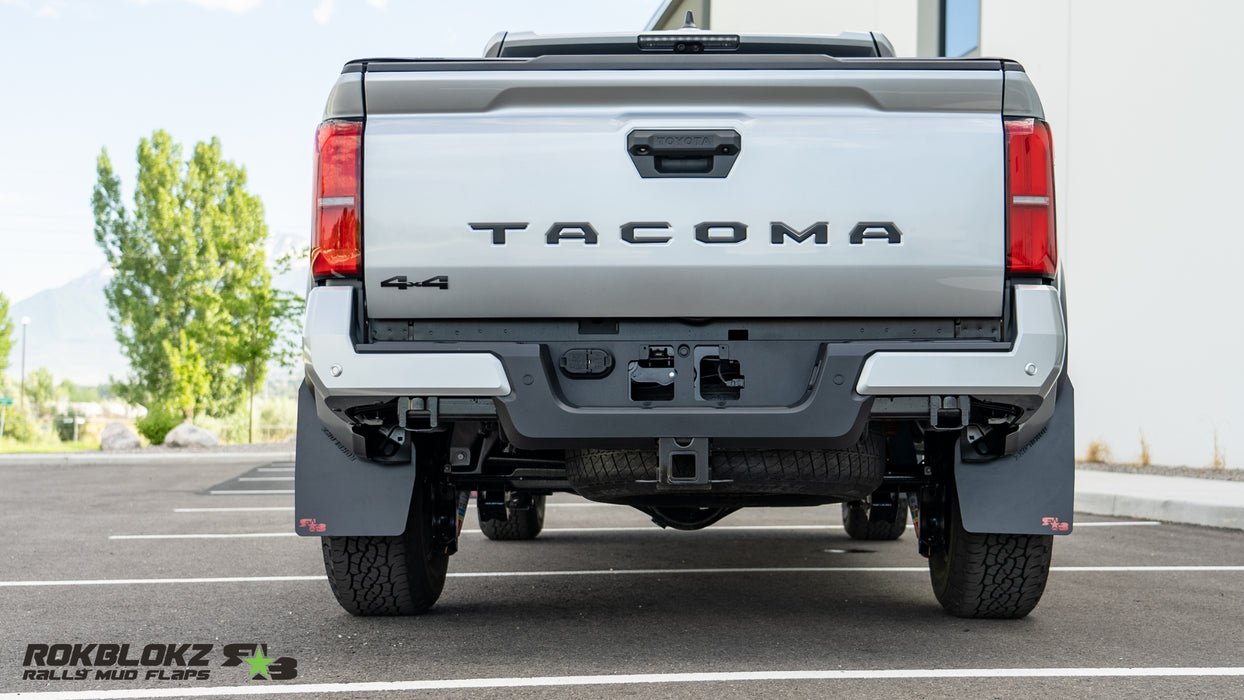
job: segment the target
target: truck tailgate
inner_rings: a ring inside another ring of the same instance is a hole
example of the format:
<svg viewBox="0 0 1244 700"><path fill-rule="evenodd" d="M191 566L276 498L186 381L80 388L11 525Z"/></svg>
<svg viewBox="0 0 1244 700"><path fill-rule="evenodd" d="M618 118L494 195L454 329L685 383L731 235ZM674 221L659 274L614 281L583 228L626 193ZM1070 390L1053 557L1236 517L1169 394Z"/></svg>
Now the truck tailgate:
<svg viewBox="0 0 1244 700"><path fill-rule="evenodd" d="M1005 236L1002 70L580 70L538 71L429 69L417 70L367 71L364 76L363 227L368 315L374 318L551 317L997 317L1002 310ZM628 149L628 135L635 131L734 130L742 144L726 177L642 177ZM646 225L625 241L626 223Z"/></svg>

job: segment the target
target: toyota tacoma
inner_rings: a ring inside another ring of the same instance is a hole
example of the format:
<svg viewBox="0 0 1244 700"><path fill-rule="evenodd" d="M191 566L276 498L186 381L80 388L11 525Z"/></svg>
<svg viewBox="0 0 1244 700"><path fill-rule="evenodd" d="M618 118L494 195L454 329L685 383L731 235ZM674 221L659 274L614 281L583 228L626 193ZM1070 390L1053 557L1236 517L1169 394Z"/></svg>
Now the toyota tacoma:
<svg viewBox="0 0 1244 700"><path fill-rule="evenodd" d="M416 615L438 600L472 495L484 535L495 540L524 540L541 533L546 497L559 491L640 509L661 527L699 530L742 508L840 504L846 535L861 540L896 540L909 528L928 564L935 597L952 616L1016 618L1031 612L1045 589L1054 537L1072 530L1074 392L1067 375L1066 301L1056 242L1051 137L1038 96L1020 64L1005 59L900 59L880 33L803 36L726 34L688 27L676 31L574 36L499 33L479 59L369 59L348 62L331 92L316 143L315 209L296 461L296 530L320 538L329 584L341 606L355 615Z"/></svg>

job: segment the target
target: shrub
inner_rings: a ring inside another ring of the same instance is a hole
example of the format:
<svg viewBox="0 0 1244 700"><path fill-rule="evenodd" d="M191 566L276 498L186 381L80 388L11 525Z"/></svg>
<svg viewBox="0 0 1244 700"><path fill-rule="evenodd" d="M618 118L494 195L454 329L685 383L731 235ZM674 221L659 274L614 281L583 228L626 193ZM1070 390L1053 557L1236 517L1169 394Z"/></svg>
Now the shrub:
<svg viewBox="0 0 1244 700"><path fill-rule="evenodd" d="M196 417L195 424L199 427L211 432L217 436L222 444L234 444L246 442L246 417L244 412L237 411L223 416L213 416L203 415Z"/></svg>
<svg viewBox="0 0 1244 700"><path fill-rule="evenodd" d="M62 442L73 442L75 435L75 423L78 417L75 411L71 410L66 414L53 416L53 424L55 431ZM83 426L78 426L79 432Z"/></svg>
<svg viewBox="0 0 1244 700"><path fill-rule="evenodd" d="M153 446L162 444L166 435L184 420L182 415L177 411L168 407L157 404L149 408L148 415L139 420L136 425L138 432L146 438Z"/></svg>
<svg viewBox="0 0 1244 700"><path fill-rule="evenodd" d="M256 437L258 441L277 442L283 442L294 435L297 423L297 399L281 396L275 396L265 399L261 404L262 408L257 417Z"/></svg>
<svg viewBox="0 0 1244 700"><path fill-rule="evenodd" d="M1094 440L1089 444L1083 461L1090 463L1108 463L1111 459L1111 452L1108 446L1102 440Z"/></svg>
<svg viewBox="0 0 1244 700"><path fill-rule="evenodd" d="M28 443L35 439L37 431L37 423L28 411L23 411L16 405L6 407L5 416L4 438L19 443Z"/></svg>

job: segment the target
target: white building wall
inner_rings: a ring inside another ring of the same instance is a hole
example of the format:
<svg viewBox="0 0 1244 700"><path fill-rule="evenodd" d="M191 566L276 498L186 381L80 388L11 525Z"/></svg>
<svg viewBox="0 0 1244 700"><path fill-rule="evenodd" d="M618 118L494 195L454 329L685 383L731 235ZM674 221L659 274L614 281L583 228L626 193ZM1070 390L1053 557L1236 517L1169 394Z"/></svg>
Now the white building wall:
<svg viewBox="0 0 1244 700"><path fill-rule="evenodd" d="M937 51L937 37L933 36L933 43L926 46L927 36L919 36L918 6L928 6L923 10L935 9L936 0L709 0L709 29L721 31L752 32L759 34L837 34L844 31L880 31L888 38L898 56L916 56L918 48L927 55ZM672 26L682 26L684 8L679 4L679 11L672 16ZM696 21L703 27L703 16ZM691 10L690 2L683 2Z"/></svg>
<svg viewBox="0 0 1244 700"><path fill-rule="evenodd" d="M1081 453L1093 439L1107 444L1118 461L1138 460L1142 430L1154 463L1204 465L1214 460L1214 430L1231 466L1244 466L1244 315L1237 278L1244 263L1244 225L1239 208L1244 178L1244 140L1236 134L1236 121L1244 111L1242 84L1244 4L1193 0L1178 3L1128 0L1058 1L1032 5L1003 0L984 0L982 10L982 55L1010 56L1024 64L1038 89L1056 134L1057 198L1064 265L1069 275L1071 370L1077 386L1077 442Z"/></svg>
<svg viewBox="0 0 1244 700"><path fill-rule="evenodd" d="M1117 461L1139 461L1143 433L1153 463L1204 466L1215 460L1214 434L1229 466L1244 467L1244 302L1236 277L1244 271L1244 219L1239 205L1244 187L1244 139L1236 134L1236 121L1244 112L1244 43L1238 39L1244 23L1244 4L1217 0L1077 0L1049 0L1038 4L1001 0L982 0L980 55L1020 60L1038 89L1055 136L1057 202L1062 262L1068 275L1071 346L1069 363L1077 388L1077 450L1082 456L1094 440L1109 447ZM824 33L877 30L888 35L900 55L931 55L930 18L935 22L937 0L710 0L710 28L726 31Z"/></svg>
<svg viewBox="0 0 1244 700"><path fill-rule="evenodd" d="M849 31L869 32L876 31L886 34L899 56L914 56L917 52L917 7L920 0L797 0L711 0L710 23L713 30L733 32L831 34Z"/></svg>

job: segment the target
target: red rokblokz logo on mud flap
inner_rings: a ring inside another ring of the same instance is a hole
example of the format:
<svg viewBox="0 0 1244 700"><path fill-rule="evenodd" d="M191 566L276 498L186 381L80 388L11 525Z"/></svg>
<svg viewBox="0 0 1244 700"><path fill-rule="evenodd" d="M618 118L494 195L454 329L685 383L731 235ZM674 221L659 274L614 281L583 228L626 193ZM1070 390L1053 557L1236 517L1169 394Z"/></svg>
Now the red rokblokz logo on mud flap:
<svg viewBox="0 0 1244 700"><path fill-rule="evenodd" d="M1070 523L1061 521L1056 517L1042 517L1042 527L1048 527L1054 532L1066 532L1070 530Z"/></svg>
<svg viewBox="0 0 1244 700"><path fill-rule="evenodd" d="M317 522L316 518L303 518L299 520L298 527L312 533L320 533L325 532L327 527L326 524Z"/></svg>

